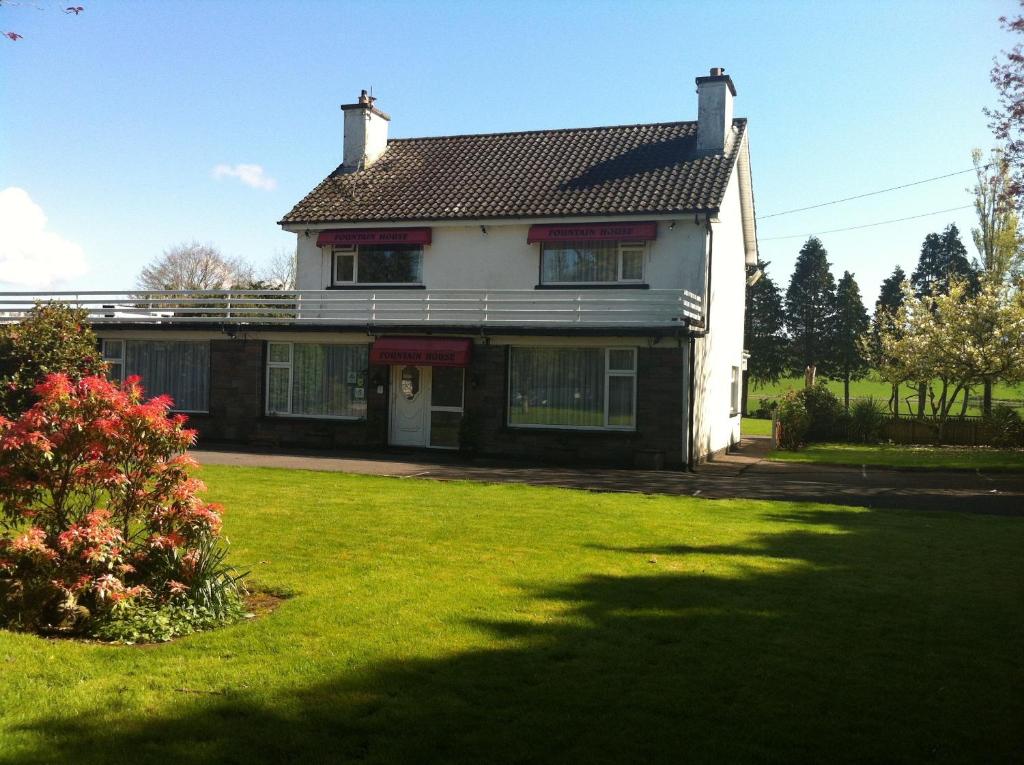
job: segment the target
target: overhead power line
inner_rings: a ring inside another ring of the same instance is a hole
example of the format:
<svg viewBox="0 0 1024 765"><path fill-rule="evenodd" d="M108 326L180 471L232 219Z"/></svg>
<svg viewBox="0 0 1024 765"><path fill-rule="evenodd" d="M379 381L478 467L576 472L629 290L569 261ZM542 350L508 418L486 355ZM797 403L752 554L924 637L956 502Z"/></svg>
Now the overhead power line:
<svg viewBox="0 0 1024 765"><path fill-rule="evenodd" d="M835 233L884 225L906 221L944 213L964 210L974 208L973 204L958 207L924 213L917 215L848 227L816 232L809 234L797 234L764 238L757 238L760 242L800 238L805 238L811 236Z"/></svg>
<svg viewBox="0 0 1024 765"><path fill-rule="evenodd" d="M974 167L967 169L887 188L803 207L791 209L757 217L758 220L763 220L784 215L816 209L823 207L885 193L907 188L975 171Z"/></svg>

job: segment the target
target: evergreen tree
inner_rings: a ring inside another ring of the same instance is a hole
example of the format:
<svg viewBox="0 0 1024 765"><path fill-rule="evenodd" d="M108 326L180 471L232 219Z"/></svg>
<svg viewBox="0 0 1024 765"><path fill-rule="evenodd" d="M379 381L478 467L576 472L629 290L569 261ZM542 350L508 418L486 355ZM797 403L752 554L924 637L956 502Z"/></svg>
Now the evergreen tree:
<svg viewBox="0 0 1024 765"><path fill-rule="evenodd" d="M874 313L871 324L871 350L876 365L881 364L881 337L884 332L896 333L895 318L904 301L902 286L907 280L906 273L898 264L891 275L883 281L878 299L875 304ZM894 415L899 416L899 383L893 383L889 406Z"/></svg>
<svg viewBox="0 0 1024 765"><path fill-rule="evenodd" d="M800 375L809 367L813 373L820 366L823 373L828 373L828 363L832 357L830 331L835 315L835 280L829 269L826 251L818 237L810 237L800 250L785 298L785 312L786 324L790 338L790 365L793 373Z"/></svg>
<svg viewBox="0 0 1024 765"><path fill-rule="evenodd" d="M863 342L870 325L868 314L863 304L859 287L852 273L845 271L836 288L836 308L835 319L832 330L832 342L833 364L835 372L844 382L844 395L845 409L849 410L851 379L861 379L869 369Z"/></svg>
<svg viewBox="0 0 1024 765"><path fill-rule="evenodd" d="M768 262L758 261L757 267L764 275L753 285L746 288L745 347L750 354L742 381L742 412L747 411L749 381L753 379L755 386L777 381L786 372L786 338L784 328L785 315L783 310L781 290L767 274Z"/></svg>
<svg viewBox="0 0 1024 765"><path fill-rule="evenodd" d="M960 238L959 230L955 224L950 224L941 234L933 233L928 234L923 242L917 266L911 277L911 283L917 297L928 297L948 294L950 280L955 277L965 280L972 294L978 289L978 269L967 259L967 250Z"/></svg>

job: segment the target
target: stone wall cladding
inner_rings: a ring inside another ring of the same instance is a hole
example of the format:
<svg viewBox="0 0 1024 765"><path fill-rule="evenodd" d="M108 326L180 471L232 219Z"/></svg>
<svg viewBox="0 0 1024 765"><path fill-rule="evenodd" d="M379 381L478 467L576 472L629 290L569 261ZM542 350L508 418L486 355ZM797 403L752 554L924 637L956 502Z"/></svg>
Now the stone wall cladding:
<svg viewBox="0 0 1024 765"><path fill-rule="evenodd" d="M683 349L664 339L660 347L639 347L637 387L637 430L631 432L509 428L507 422L508 346L477 344L466 375L465 412L462 437L464 451L475 454L513 457L559 464L599 464L627 466L649 463L652 455L660 455L667 467L677 467L683 462ZM367 383L367 419L358 421L272 416L265 415L265 341L236 339L211 341L210 414L190 416L190 425L198 430L203 442L245 443L255 445L337 449L386 448L388 435L389 367L371 366Z"/></svg>
<svg viewBox="0 0 1024 765"><path fill-rule="evenodd" d="M190 426L198 430L201 441L318 448L377 448L387 446L387 367L371 366L367 383L367 419L359 421L296 417L266 416L265 411L265 363L266 343L262 341L235 339L212 342L210 362L210 411L208 415L190 415ZM384 385L384 393L377 394L377 381Z"/></svg>

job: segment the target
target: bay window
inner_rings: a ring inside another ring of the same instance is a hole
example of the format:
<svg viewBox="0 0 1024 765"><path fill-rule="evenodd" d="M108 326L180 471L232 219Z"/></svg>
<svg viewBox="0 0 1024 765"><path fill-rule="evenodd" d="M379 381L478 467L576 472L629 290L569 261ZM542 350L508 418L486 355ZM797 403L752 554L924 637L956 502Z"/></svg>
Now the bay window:
<svg viewBox="0 0 1024 765"><path fill-rule="evenodd" d="M541 244L541 284L608 284L612 283L635 284L644 282L644 265L646 248L643 243L592 241L577 242L554 242Z"/></svg>
<svg viewBox="0 0 1024 765"><path fill-rule="evenodd" d="M636 428L636 348L590 348L512 347L510 351L509 425L521 427L550 427L631 430Z"/></svg>
<svg viewBox="0 0 1024 765"><path fill-rule="evenodd" d="M266 414L351 419L363 419L366 414L366 391L368 368L368 353L366 345L307 343L269 342L268 347L266 377L267 381Z"/></svg>
<svg viewBox="0 0 1024 765"><path fill-rule="evenodd" d="M351 245L335 248L332 253L333 261L333 284L338 285L418 285L422 283L422 265L423 249L422 245L388 244L390 245Z"/></svg>
<svg viewBox="0 0 1024 765"><path fill-rule="evenodd" d="M102 341L102 355L108 366L108 376L119 383L131 376L139 376L146 396L167 395L173 400L173 410L182 412L205 413L209 407L209 380L210 346L209 341L171 341L106 339Z"/></svg>

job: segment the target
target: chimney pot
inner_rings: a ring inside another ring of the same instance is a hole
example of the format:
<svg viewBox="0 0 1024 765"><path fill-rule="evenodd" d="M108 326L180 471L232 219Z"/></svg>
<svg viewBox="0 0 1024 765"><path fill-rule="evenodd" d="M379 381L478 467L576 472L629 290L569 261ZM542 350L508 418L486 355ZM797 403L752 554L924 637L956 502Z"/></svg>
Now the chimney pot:
<svg viewBox="0 0 1024 765"><path fill-rule="evenodd" d="M714 67L710 69L710 76L722 76L725 72L724 68L718 67ZM362 92L365 94L365 91Z"/></svg>

